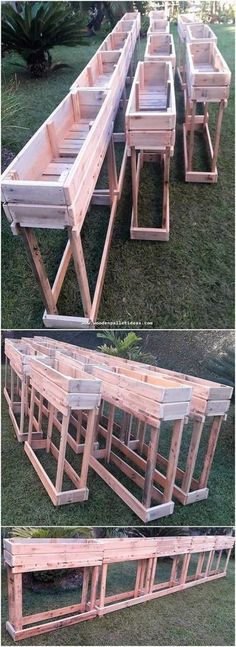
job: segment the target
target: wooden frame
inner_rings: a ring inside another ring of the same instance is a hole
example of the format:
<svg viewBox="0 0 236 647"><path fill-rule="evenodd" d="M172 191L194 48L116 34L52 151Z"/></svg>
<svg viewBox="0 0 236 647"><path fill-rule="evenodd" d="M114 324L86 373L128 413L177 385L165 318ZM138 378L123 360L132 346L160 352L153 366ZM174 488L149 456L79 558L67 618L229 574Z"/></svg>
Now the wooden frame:
<svg viewBox="0 0 236 647"><path fill-rule="evenodd" d="M91 443L88 461L91 466L144 521L156 518L173 511L172 496L184 505L205 499L208 495L208 484L213 458L222 424L226 417L232 394L232 388L221 384L161 368L122 359L48 338L37 336L32 339L22 337L21 346L27 341L29 349L28 365L36 363L33 353L38 353L42 364L46 367L56 362L62 371L82 371L86 379L88 373L101 382L102 403L99 408L99 416ZM75 453L84 453L87 434L87 414L83 411L77 413L70 411L70 422L76 430L76 438L67 433L67 442ZM178 443L170 458L167 447L165 455L158 448L160 431L165 434L164 423L168 419L183 421L175 424L172 433ZM112 476L110 467L113 464L134 481L142 493L142 502ZM181 456L181 439L184 428L182 424L187 415L192 426L186 463L184 469L178 465ZM43 415L50 418L50 405L46 393L42 394L42 379L37 392L31 390L31 397L37 407L41 406L40 421ZM196 478L195 471L202 435L207 423L211 423L207 432L208 443L203 457L200 477ZM27 415L31 415L32 425L36 432L42 433L40 424L28 407ZM62 433L61 421L54 414L53 423L59 433ZM152 500L157 501L159 505L151 505ZM115 417L119 408L119 420ZM130 468L130 462L134 464L134 468ZM105 459L105 465L99 462ZM35 439L33 448L37 447ZM123 456L120 461L120 452Z"/></svg>
<svg viewBox="0 0 236 647"><path fill-rule="evenodd" d="M209 26L208 24L198 23L193 23L191 24L186 26L185 36L186 40L187 43L196 42L207 42L211 41L217 43L217 38L215 34Z"/></svg>
<svg viewBox="0 0 236 647"><path fill-rule="evenodd" d="M165 61L161 62L146 62L138 63L131 91L126 113L126 135L127 143L131 149L132 191L133 200L130 234L132 239L160 240L165 241L169 239L169 173L170 157L173 153L175 140L176 108L173 77L171 64ZM138 197L140 174L144 161L160 160L163 165L163 192L162 225L156 228L140 227L138 220ZM136 151L139 151L137 160Z"/></svg>
<svg viewBox="0 0 236 647"><path fill-rule="evenodd" d="M167 7L165 2L165 8L161 10L153 10L149 12L149 16L150 22L157 20L167 20L169 15L169 10L168 5Z"/></svg>
<svg viewBox="0 0 236 647"><path fill-rule="evenodd" d="M184 98L185 102L185 122L183 126L184 150L185 172L185 180L188 182L205 182L212 183L216 182L218 177L217 166L217 160L219 148L222 123L224 111L226 109L231 77L230 71L214 42L210 40L211 41L187 43L186 48L186 73L187 85ZM201 130L205 139L210 160L210 167L209 171L199 171L193 170L194 140L194 135L197 130ZM209 127L209 113L208 104L212 102L218 103L218 113L216 118L215 137L214 146L212 142ZM197 115L197 103L203 103L204 111L202 115Z"/></svg>
<svg viewBox="0 0 236 647"><path fill-rule="evenodd" d="M164 34L161 33L157 34L152 34L147 37L147 43L144 55L144 61L150 61L148 62L157 61L166 61L171 63L172 67L174 73L176 62L176 58L174 40L172 34Z"/></svg>
<svg viewBox="0 0 236 647"><path fill-rule="evenodd" d="M20 443L27 439L27 432L24 430L25 418L28 414L28 397L27 384L29 372L28 360L30 356L35 355L36 351L30 343L23 342L20 340L5 339L5 369L4 388L3 392L8 405L9 415L11 419L16 437ZM34 429L34 439L42 439L42 432Z"/></svg>
<svg viewBox="0 0 236 647"><path fill-rule="evenodd" d="M99 475L145 523L172 513L174 508L172 496L175 475L184 424L189 411L189 400L191 396L191 389L179 387L174 381L164 381L157 378L156 383L152 385L112 371L102 366L86 365L86 370L102 381L101 394L103 401L109 408L107 426L104 426L103 418L99 421L96 439L105 438L105 464L100 462L100 457L90 456L90 465ZM165 477L155 469L157 459L158 445L163 435L162 428L163 422L168 420L172 426L167 459L168 466ZM141 500L129 491L110 471L113 464L141 489ZM132 443L130 420L131 415L136 419L137 427L137 436ZM120 428L115 421L116 409L122 412L123 422ZM136 455L131 446L137 448L141 456L144 445L146 448L146 456L142 458ZM135 467L130 467L130 461L134 463Z"/></svg>
<svg viewBox="0 0 236 647"><path fill-rule="evenodd" d="M226 576L231 552L234 545L234 538L227 536L195 536L193 537L170 537L147 539L127 538L94 540L46 539L4 539L4 559L8 573L8 591L9 619L6 624L7 631L15 641L45 633L64 626L68 626L137 604L183 590L189 587ZM63 568L83 568L83 582L80 602L74 605L24 616L22 608L22 579L23 573ZM112 564L136 562L136 581L132 590L114 594L107 594L107 577ZM165 582L159 582L159 566L163 558L173 561L169 579ZM194 574L188 574L191 559L194 563ZM213 562L216 555L217 557L215 567ZM222 558L226 551L226 560Z"/></svg>
<svg viewBox="0 0 236 647"><path fill-rule="evenodd" d="M81 361L84 357L84 362L91 363L96 362L127 376L134 375L136 380L143 380L153 382L157 376L163 380L173 380L181 385L188 384L192 389L189 418L192 423L192 430L185 470L177 466L173 496L184 505L207 498L208 494L208 482L219 435L223 421L226 419L233 391L231 387L207 380L165 369L110 356L83 348L74 347L73 355ZM202 472L197 480L194 475L202 434L208 422L211 423L208 433L208 445L203 460ZM168 460L161 454L157 452L157 465L168 468ZM130 445L131 449L137 449L138 442L136 437L131 438ZM147 457L147 447L143 445L144 458ZM130 434L130 423L128 419L128 434ZM154 472L154 481L157 476ZM69 344L66 351L69 352Z"/></svg>
<svg viewBox="0 0 236 647"><path fill-rule="evenodd" d="M100 382L92 377L85 374L81 368L60 355L56 358L47 358L43 360L36 357L30 360L30 376L31 392L28 437L24 445L24 449L38 476L55 506L87 500L88 496L87 480L89 457L93 447L94 432L100 403ZM87 425L80 474L72 467L66 457L66 451L69 438L68 430L73 410L79 412L83 410L87 410ZM44 450L55 458L57 462L55 485L51 481L35 453L37 449ZM42 405L45 398L48 403L48 413L47 436L41 440L35 440L33 436L33 428L35 424L39 431L42 420ZM74 489L63 491L63 480L64 472L74 485ZM58 450L52 439L53 429L57 430L61 436ZM37 403L38 419L35 414L35 407ZM39 394L39 404L36 398L36 394ZM60 424L54 424L56 419ZM57 418L60 413L61 420ZM36 423L33 422L35 416Z"/></svg>
<svg viewBox="0 0 236 647"><path fill-rule="evenodd" d="M201 24L201 21L197 18L195 14L188 13L186 14L179 14L178 17L177 30L178 28L178 50L177 67L177 71L180 83L181 89L184 90L186 86L185 58L186 56L186 41L187 27L197 24Z"/></svg>
<svg viewBox="0 0 236 647"><path fill-rule="evenodd" d="M163 33L168 34L170 30L170 24L168 20L166 19L156 19L152 17L150 19L150 24L147 32L147 36L151 35L152 34L156 34Z"/></svg>
<svg viewBox="0 0 236 647"><path fill-rule="evenodd" d="M98 314L118 202L122 190L127 158L126 144L118 178L115 155L115 143L125 141L124 133L114 133L114 123L120 104L125 112L126 105L125 83L132 78L133 62L140 25L140 16L138 12L133 14L133 18L124 16L115 30L107 38L72 86L71 91L54 111L6 170L2 177L2 193L5 212L14 234L22 235L46 309L43 318L46 327L92 327ZM91 296L81 237L81 230L91 202L110 207L110 217L93 299ZM67 229L68 241L52 287L51 287L36 238L35 231L37 227L53 229ZM66 317L58 314L58 300L71 258L73 259L85 317ZM95 189L105 158L108 165L109 188Z"/></svg>

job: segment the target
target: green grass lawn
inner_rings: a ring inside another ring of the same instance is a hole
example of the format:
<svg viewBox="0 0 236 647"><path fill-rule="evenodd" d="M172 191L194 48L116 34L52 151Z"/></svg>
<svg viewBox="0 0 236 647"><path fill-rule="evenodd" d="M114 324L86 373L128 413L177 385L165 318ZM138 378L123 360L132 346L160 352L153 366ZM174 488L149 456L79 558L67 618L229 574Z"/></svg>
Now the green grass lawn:
<svg viewBox="0 0 236 647"><path fill-rule="evenodd" d="M168 596L109 614L107 616L66 628L47 634L20 641L19 644L28 645L153 645L234 645L234 561L230 560L227 577ZM31 613L76 603L80 594L78 590L60 593L36 593L26 589L23 599L23 607L24 613ZM115 593L132 588L134 580L134 564L125 564L112 565L112 581L108 571L108 584L107 591ZM7 617L7 594L6 573L4 568L2 578L2 645L12 645L13 641L5 630L5 624ZM169 560L160 561L158 567L161 582L166 580L165 574L169 573Z"/></svg>
<svg viewBox="0 0 236 647"><path fill-rule="evenodd" d="M131 241L129 235L131 208L131 187L130 165L128 161L123 193L120 201L98 320L136 322L152 322L153 327L174 328L218 328L233 327L233 269L234 229L233 225L234 135L234 87L232 82L228 106L224 117L218 167L219 175L218 183L214 186L184 183L182 131L183 111L183 96L176 80L177 120L177 132L175 154L171 164L170 206L171 234L169 243ZM14 65L19 59L15 55L7 56L2 63L3 81L7 83L13 75L17 74L20 84L18 91L21 104L16 125L22 126L24 130L13 129L13 140L8 143L16 154L66 94L72 82L93 54L105 34L101 34L84 46L73 48L57 47L53 56L70 64L71 69L61 70L44 80L31 80ZM4 216L2 235L2 321L4 328L25 327L41 327L43 308L40 295L21 241L13 236L7 221ZM85 221L82 234L91 285L94 290L107 223L107 210L93 207ZM143 223L152 224L158 197L159 175L150 165L143 173L140 189L140 216ZM53 280L66 242L66 232L53 231L40 231L39 239L51 282ZM59 302L60 314L82 315L82 310L73 267L71 267L66 278ZM214 29L217 35L219 47L233 73L234 51L234 27L226 25L215 25ZM141 40L141 58L147 41ZM173 27L175 38L177 30Z"/></svg>
<svg viewBox="0 0 236 647"><path fill-rule="evenodd" d="M2 406L2 524L7 526L18 525L98 525L137 525L142 523L125 503L90 468L88 477L89 497L87 502L62 506L55 508L35 472L24 451L23 446L15 439L4 396ZM234 521L234 470L233 466L234 408L232 404L227 419L223 424L209 480L209 499L185 507L176 501L173 515L161 519L150 525L204 525L232 525ZM55 482L56 468L56 461L42 450L38 450L37 454L50 478ZM141 490L116 468L112 466L110 471L136 496L141 497ZM190 428L188 424L184 430L179 466L184 467L189 444ZM170 424L165 423L165 429L161 435L159 450L166 455L170 440ZM195 475L199 476L207 440L207 427L201 441ZM69 447L66 456L74 468L80 473L80 459ZM68 490L72 485L65 476L63 488ZM58 447L59 435L55 430L53 440Z"/></svg>

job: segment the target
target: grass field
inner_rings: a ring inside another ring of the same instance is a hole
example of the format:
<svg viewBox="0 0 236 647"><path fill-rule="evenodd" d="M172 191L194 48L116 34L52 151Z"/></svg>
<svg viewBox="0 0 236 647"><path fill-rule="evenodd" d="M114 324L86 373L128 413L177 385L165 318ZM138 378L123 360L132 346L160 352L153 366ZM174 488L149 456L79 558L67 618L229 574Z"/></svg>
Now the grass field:
<svg viewBox="0 0 236 647"><path fill-rule="evenodd" d="M137 645L234 645L234 561L230 560L227 577L168 596L113 613L101 618L70 627L61 629L48 634L27 639L18 643L24 645ZM80 594L80 589L58 593L36 593L26 589L23 598L23 613L31 613L76 603ZM134 564L128 563L112 565L112 581L108 572L108 593L115 593L132 588L134 580ZM5 629L5 622L7 618L7 593L6 574L4 568L2 579L2 645L13 645L12 641ZM158 566L159 581L165 581L169 574L170 565L169 560L161 561Z"/></svg>
<svg viewBox="0 0 236 647"><path fill-rule="evenodd" d="M115 227L98 321L119 322L140 322L139 327L149 321L153 327L175 328L218 328L233 327L233 262L234 236L233 217L234 145L234 88L232 80L229 103L224 117L218 166L219 174L218 183L214 186L184 183L182 132L183 110L183 96L176 81L177 117L177 133L175 154L171 164L170 212L171 216L171 235L169 243L163 243L131 241L129 235L131 208L130 181L130 165L129 161ZM15 124L25 130L14 129L13 142L8 140L8 144L16 154L69 90L70 85L95 51L105 34L101 34L87 45L75 48L57 47L53 58L69 63L72 68L60 71L43 80L30 80L13 64L19 61L16 55L7 56L2 63L3 82L7 83L16 73L20 84L18 91L21 107ZM5 328L41 327L43 307L22 242L17 238L13 237L8 222L4 216L2 240L2 323ZM107 218L106 211L97 207L91 209L82 231L86 258L91 285L94 289L106 228ZM140 191L141 222L152 223L159 192L159 174L150 166L143 173ZM66 232L51 232L44 230L39 233L39 239L51 282L54 278L66 241ZM66 278L59 303L59 311L63 314L82 315L81 303L72 266ZM219 47L233 73L234 28L230 26L216 25L214 29L217 35ZM141 58L146 43L141 40Z"/></svg>

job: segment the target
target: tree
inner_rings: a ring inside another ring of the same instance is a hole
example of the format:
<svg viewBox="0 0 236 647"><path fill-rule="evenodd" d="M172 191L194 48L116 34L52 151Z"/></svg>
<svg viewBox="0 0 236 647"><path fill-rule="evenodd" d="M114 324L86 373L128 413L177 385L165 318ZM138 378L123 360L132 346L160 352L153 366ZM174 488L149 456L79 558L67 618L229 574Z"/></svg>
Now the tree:
<svg viewBox="0 0 236 647"><path fill-rule="evenodd" d="M50 50L57 45L75 46L82 43L82 32L84 21L79 12L74 12L67 2L26 2L22 3L20 14L14 7L9 4L5 5L2 15L2 41L4 46L9 50L17 52L25 61L28 69L33 77L37 78L43 76L52 66L52 59ZM63 65L61 63L54 67L58 67Z"/></svg>
<svg viewBox="0 0 236 647"><path fill-rule="evenodd" d="M142 341L142 338L137 336L132 330L128 334L122 333L118 335L118 334L112 331L105 331L102 333L98 333L98 337L106 339L111 345L104 344L98 348L104 353L137 361L148 363L154 363L154 357L149 353L144 352L140 347L140 341Z"/></svg>

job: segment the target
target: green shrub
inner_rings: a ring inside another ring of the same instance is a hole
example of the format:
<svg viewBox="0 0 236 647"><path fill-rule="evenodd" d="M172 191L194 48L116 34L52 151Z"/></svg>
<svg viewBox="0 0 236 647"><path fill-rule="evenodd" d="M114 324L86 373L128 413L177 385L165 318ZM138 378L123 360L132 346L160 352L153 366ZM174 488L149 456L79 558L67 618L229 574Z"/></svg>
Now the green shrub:
<svg viewBox="0 0 236 647"><path fill-rule="evenodd" d="M2 40L3 46L9 50L17 52L25 61L28 69L33 77L37 78L42 76L50 69L63 66L63 62L53 66L50 50L57 45L75 46L81 44L82 34L82 30L84 22L80 13L74 12L67 2L26 2L22 3L20 14L14 7L9 4L5 5L2 17Z"/></svg>

